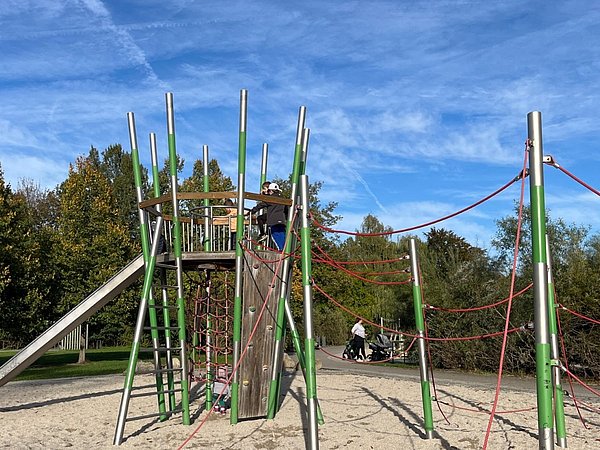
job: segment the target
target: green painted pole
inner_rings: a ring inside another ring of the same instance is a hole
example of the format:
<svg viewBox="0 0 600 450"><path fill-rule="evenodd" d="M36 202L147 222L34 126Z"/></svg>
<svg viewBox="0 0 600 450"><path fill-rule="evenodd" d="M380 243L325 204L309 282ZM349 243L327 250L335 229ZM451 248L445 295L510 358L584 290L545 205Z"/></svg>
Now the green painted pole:
<svg viewBox="0 0 600 450"><path fill-rule="evenodd" d="M530 196L532 243L534 278L534 312L536 355L536 382L538 415L539 445L540 450L550 450L554 448L554 439L552 401L551 349L548 324L549 320L547 287L548 283L546 244L546 232L545 201L543 171L543 158L541 112L535 111L527 114L529 150Z"/></svg>
<svg viewBox="0 0 600 450"><path fill-rule="evenodd" d="M549 240L546 234L546 251L548 262L548 299L549 327L551 347L551 357L553 361L552 369L554 394L554 411L557 441L557 445L562 448L567 448L566 429L564 410L564 393L561 380L561 368L559 362L560 355L559 350L558 335L557 316L556 309L558 306L555 301L552 268L552 259L549 246Z"/></svg>
<svg viewBox="0 0 600 450"><path fill-rule="evenodd" d="M267 143L263 143L262 149L261 166L261 171L259 191L257 192L261 193L262 191L262 186L267 180L267 176L268 154L268 145Z"/></svg>
<svg viewBox="0 0 600 450"><path fill-rule="evenodd" d="M308 414L310 445L309 449L318 450L319 446L318 435L318 421L317 412L318 406L315 355L315 342L313 328L313 309L311 261L311 244L310 231L308 217L309 206L308 195L308 178L305 174L300 177L301 192L302 218L301 241L302 274L304 305L305 343L305 350L306 374L305 378Z"/></svg>
<svg viewBox="0 0 600 450"><path fill-rule="evenodd" d="M235 248L236 262L234 303L233 336L233 364L234 370L231 387L231 400L230 423L235 425L238 421L239 383L239 365L241 350L242 295L243 257L242 247L237 240ZM244 88L240 93L240 111L239 134L238 157L238 196L236 229L239 230L237 235L239 240L243 235L244 223L244 201L245 183L247 111L248 91Z"/></svg>
<svg viewBox="0 0 600 450"><path fill-rule="evenodd" d="M211 276L208 270L206 274L207 279L206 300L206 360L205 362L207 374L205 388L205 406L208 411L212 406L212 400L213 394L212 389L214 377L213 378L212 355L212 323L210 314L211 306ZM203 200L204 229L203 246L204 251L209 252L211 248L212 234L210 216L210 207L209 198ZM207 193L210 192L209 172L208 168L209 162L209 150L208 145L203 145L203 192ZM199 340L198 332L194 331L194 338L197 344Z"/></svg>
<svg viewBox="0 0 600 450"><path fill-rule="evenodd" d="M282 362L284 347L284 337L286 310L286 303L289 310L289 301L288 303L291 268L291 261L289 257L286 257L282 264L280 293L277 310L276 323L275 342L273 356L273 364L271 370L271 379L269 387L267 414L267 419L273 419L279 407L280 383ZM306 108L302 105L299 110L291 185L291 196L292 204L289 210L286 228L286 236L290 236L292 228L294 224L292 222L297 202L297 189L300 171L300 165L302 153L302 142L306 113ZM288 238L285 245L284 253L289 255L294 247L292 239ZM293 340L298 339L299 342L299 337L292 336Z"/></svg>
<svg viewBox="0 0 600 450"><path fill-rule="evenodd" d="M427 361L427 354L425 344L425 326L423 312L422 295L420 281L420 270L415 238L411 238L410 243L410 248L411 270L413 278L413 290L414 310L418 341L419 364L421 385L421 389L424 418L424 428L427 439L432 439L434 427L433 423L431 390L430 385Z"/></svg>
<svg viewBox="0 0 600 450"><path fill-rule="evenodd" d="M167 376L167 381L169 392L169 400L170 410L176 409L176 405L175 384L173 370L173 360L170 328L170 315L168 307L168 295L166 287L167 281L166 270L161 268L160 271L161 288L163 319L165 329L166 364L168 369ZM150 133L150 143L154 198L157 198L161 196L159 171L158 164L158 156L155 133ZM160 214L162 211L162 204L157 204L156 209Z"/></svg>
<svg viewBox="0 0 600 450"><path fill-rule="evenodd" d="M212 236L211 221L210 199L206 198L203 199L204 213L204 251L208 252L211 251ZM209 150L208 145L203 145L203 191L206 193L210 192L209 167Z"/></svg>
<svg viewBox="0 0 600 450"><path fill-rule="evenodd" d="M183 425L190 425L189 395L188 376L188 359L186 353L185 305L183 287L182 242L182 234L181 225L179 217L179 202L177 198L178 185L177 176L177 159L175 139L175 131L173 101L173 93L166 93L167 126L171 188L173 213L173 229L174 243L173 247L176 266L177 290L177 319L179 331L178 335L179 339L179 343L182 350L181 359L181 386L182 390L181 395L181 405L183 413Z"/></svg>
<svg viewBox="0 0 600 450"><path fill-rule="evenodd" d="M120 403L113 444L120 445L122 441L129 403L135 374L135 370L141 344L146 312L151 294L151 290L156 259L157 237L162 229L163 217L158 217L151 250L148 250L148 230L145 215L140 213L140 225L146 224L145 228L141 225L142 246L144 252L144 241L146 242L145 255L145 271L144 280L131 351L124 382L124 388ZM136 189L141 194L141 171L137 149L137 139L135 131L134 113L128 113L132 154L132 159ZM164 418L165 407L163 394L161 402L162 381L157 381L157 389L159 393L159 412Z"/></svg>

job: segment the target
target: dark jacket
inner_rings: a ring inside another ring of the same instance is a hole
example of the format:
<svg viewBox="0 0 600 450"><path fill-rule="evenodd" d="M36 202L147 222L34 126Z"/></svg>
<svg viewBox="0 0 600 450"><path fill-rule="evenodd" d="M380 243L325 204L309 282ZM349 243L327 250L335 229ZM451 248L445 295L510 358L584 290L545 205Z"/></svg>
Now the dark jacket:
<svg viewBox="0 0 600 450"><path fill-rule="evenodd" d="M289 206L266 202L260 202L250 211L254 214L261 209L266 209L267 220L266 221L267 225L270 227L274 225L281 224L285 225L287 221L288 207ZM275 193L270 195L281 198L280 194Z"/></svg>

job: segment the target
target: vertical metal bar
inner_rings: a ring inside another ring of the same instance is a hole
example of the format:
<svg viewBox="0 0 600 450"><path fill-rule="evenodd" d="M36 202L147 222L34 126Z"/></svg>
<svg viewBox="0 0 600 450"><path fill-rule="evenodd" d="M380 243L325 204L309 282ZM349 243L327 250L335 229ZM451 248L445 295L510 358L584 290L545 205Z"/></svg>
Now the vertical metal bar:
<svg viewBox="0 0 600 450"><path fill-rule="evenodd" d="M166 366L168 370L167 375L167 383L169 391L169 404L170 410L176 409L176 398L174 390L173 358L170 326L170 313L168 307L168 292L166 287L167 283L166 269L160 267L159 272L159 277L161 284L161 293L163 320L163 324L166 329L164 333L166 352ZM161 196L160 179L158 161L158 153L155 133L150 133L149 137L150 143L151 164L152 168L153 190L154 197L157 198ZM156 210L162 214L162 203L156 204ZM161 233L158 237L160 245L160 238L162 235ZM165 247L160 250L165 252ZM164 243L166 247L166 240Z"/></svg>
<svg viewBox="0 0 600 450"><path fill-rule="evenodd" d="M177 313L179 332L179 343L182 350L181 359L181 385L182 389L181 398L181 402L183 413L183 425L190 425L189 397L188 374L188 362L186 352L185 308L183 286L182 248L181 229L179 217L179 203L177 197L178 186L177 175L177 159L175 139L174 113L173 106L173 93L166 93L166 100L167 122L169 156L171 187L173 213L174 255L176 264L177 294Z"/></svg>
<svg viewBox="0 0 600 450"><path fill-rule="evenodd" d="M267 180L267 176L268 154L268 143L263 143L262 150L261 167L261 171L259 191L260 193L262 190L262 186Z"/></svg>
<svg viewBox="0 0 600 450"><path fill-rule="evenodd" d="M415 238L410 238L410 248L411 270L413 278L413 294L415 319L418 338L419 362L422 400L424 415L424 427L427 439L432 439L434 430L432 413L432 401L431 397L429 376L425 343L425 327L423 315L422 295L420 281L420 270Z"/></svg>
<svg viewBox="0 0 600 450"><path fill-rule="evenodd" d="M554 408L557 443L560 448L567 448L566 429L564 410L564 393L561 381L561 369L559 363L560 354L559 353L558 332L556 312L557 304L555 303L554 288L552 269L552 259L550 251L548 236L546 234L546 249L548 268L548 299L549 327L551 347L552 369L552 377L554 392Z"/></svg>
<svg viewBox="0 0 600 450"><path fill-rule="evenodd" d="M239 376L239 363L241 348L242 293L242 286L243 254L241 245L236 241L235 251L236 257L235 284L233 338L233 365L235 370L233 375L231 389L231 400L230 423L235 425L238 421ZM238 180L237 229L243 230L244 224L244 202L245 180L246 150L247 103L248 99L248 91L244 89L240 91L240 111L239 134L238 161Z"/></svg>
<svg viewBox="0 0 600 450"><path fill-rule="evenodd" d="M546 249L545 239L546 235L545 201L543 173L543 157L541 112L536 111L528 113L527 118L529 146L530 192L533 267L534 271L534 309L536 356L536 376L539 440L539 448L545 450L554 449L554 436L552 410L552 385L550 351L550 341L548 327L548 302L547 295L548 279Z"/></svg>
<svg viewBox="0 0 600 450"><path fill-rule="evenodd" d="M210 208L209 210L210 203L208 198L203 199L204 209L204 251L211 251L211 244L213 239L210 227ZM210 192L209 173L209 150L208 145L203 145L203 192L207 193Z"/></svg>
<svg viewBox="0 0 600 450"><path fill-rule="evenodd" d="M311 281L312 277L311 270L311 249L310 232L308 218L308 178L305 174L300 177L302 212L302 220L301 239L303 294L304 302L305 344L306 360L306 376L307 402L309 425L310 448L314 450L318 450L319 446L318 436L317 413L317 390L315 356L315 344L313 328L313 312L312 289Z"/></svg>
<svg viewBox="0 0 600 450"><path fill-rule="evenodd" d="M210 271L206 271L206 315L207 313L206 322L206 371L207 373L205 389L206 394L205 403L207 411L212 407L213 393L212 389L213 377L212 345L213 345L212 337L211 306L211 298L212 294L211 283L211 275Z"/></svg>
<svg viewBox="0 0 600 450"><path fill-rule="evenodd" d="M117 446L122 442L125 424L140 346L147 305L153 301L151 297L151 286L155 261L155 257L149 247L148 224L144 213L138 206L138 212L140 224L140 236L145 266L144 284L139 307L129 361L124 383L124 389L121 399L113 443ZM134 114L130 111L127 115L132 156L132 161L136 191L136 197L139 205L143 198L142 191L142 181ZM163 415L166 411L162 383L162 378L158 373L156 378L159 412ZM151 307L150 319L155 331L157 327L155 309ZM156 350L158 337L152 334L153 346ZM156 230L160 230L162 221L157 225ZM155 355L155 364L157 363Z"/></svg>
<svg viewBox="0 0 600 450"><path fill-rule="evenodd" d="M289 294L289 280L291 273L291 261L289 256L286 256L282 264L280 292L277 311L275 340L271 378L269 389L267 419L273 419L279 407L279 398L281 370L283 355L283 344L284 338L286 301ZM297 202L297 188L300 171L300 167L306 110L305 106L301 106L299 110L292 176L291 183L291 197L292 203L289 209L286 230L286 243L283 250L284 254L289 255L293 247L292 239L290 239L293 219Z"/></svg>

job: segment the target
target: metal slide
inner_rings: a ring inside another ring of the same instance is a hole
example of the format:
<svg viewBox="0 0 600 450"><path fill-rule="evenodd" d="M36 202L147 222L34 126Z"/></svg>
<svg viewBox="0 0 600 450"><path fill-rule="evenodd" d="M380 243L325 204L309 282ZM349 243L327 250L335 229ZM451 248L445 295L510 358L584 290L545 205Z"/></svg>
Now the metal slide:
<svg viewBox="0 0 600 450"><path fill-rule="evenodd" d="M143 257L141 254L133 260L103 285L95 291L84 300L8 361L0 369L0 387L14 378L33 363L48 350L58 343L63 337L85 321L139 278L144 273L144 264Z"/></svg>

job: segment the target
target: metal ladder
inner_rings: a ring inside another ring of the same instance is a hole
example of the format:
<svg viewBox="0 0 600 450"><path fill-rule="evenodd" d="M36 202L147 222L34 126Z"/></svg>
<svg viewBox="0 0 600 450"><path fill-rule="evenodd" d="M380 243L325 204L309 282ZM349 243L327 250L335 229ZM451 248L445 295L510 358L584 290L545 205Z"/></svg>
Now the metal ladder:
<svg viewBox="0 0 600 450"><path fill-rule="evenodd" d="M146 262L144 282L134 337L120 405L113 445L120 445L123 440L125 424L131 421L152 418L162 421L181 411L184 424L190 425L188 365L186 349L185 322L185 306L183 296L183 273L181 253L181 239L175 239L174 253L160 257L160 263L157 256L159 239L162 230L163 220L159 217L153 233L152 248ZM140 351L152 351L154 358L154 383L134 386L135 372ZM128 416L129 405L132 398L157 396L158 412L134 416ZM144 334L150 332L152 348L141 348ZM176 313L175 325L171 323L173 311ZM179 368L174 363L175 357L179 358ZM160 298L160 302L156 302L155 298ZM168 277L168 270L173 275ZM146 324L146 315L149 320ZM174 296L176 301L171 301Z"/></svg>

